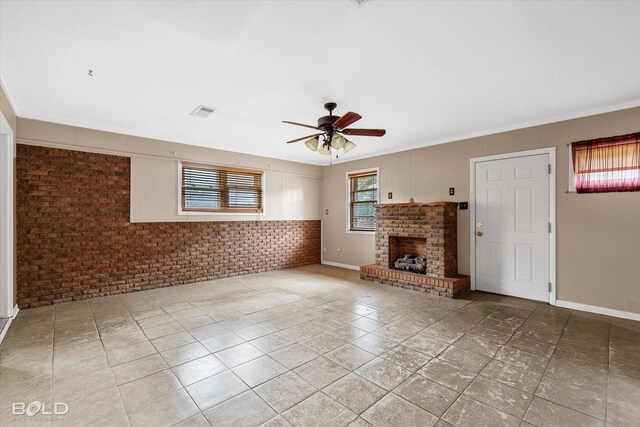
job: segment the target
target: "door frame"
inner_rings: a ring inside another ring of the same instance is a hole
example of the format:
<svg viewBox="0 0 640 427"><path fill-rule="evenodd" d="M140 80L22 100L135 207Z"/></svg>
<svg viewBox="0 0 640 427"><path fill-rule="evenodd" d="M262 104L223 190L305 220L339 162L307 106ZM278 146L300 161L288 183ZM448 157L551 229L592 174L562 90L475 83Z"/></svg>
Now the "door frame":
<svg viewBox="0 0 640 427"><path fill-rule="evenodd" d="M0 317L11 318L15 316L15 309L13 304L14 278L14 175L15 143L13 131L4 115L0 111L0 171L1 175L0 180L1 185L0 192L0 231L0 273Z"/></svg>
<svg viewBox="0 0 640 427"><path fill-rule="evenodd" d="M495 155L472 158L470 160L470 200L469 204L470 214L470 258L471 290L476 291L476 251L475 228L475 180L476 164L482 162L515 158L547 154L550 166L549 183L549 219L551 226L549 237L549 283L551 283L551 290L549 293L549 304L556 305L557 284L556 269L556 234L557 230L556 223L556 147L545 148L506 153Z"/></svg>

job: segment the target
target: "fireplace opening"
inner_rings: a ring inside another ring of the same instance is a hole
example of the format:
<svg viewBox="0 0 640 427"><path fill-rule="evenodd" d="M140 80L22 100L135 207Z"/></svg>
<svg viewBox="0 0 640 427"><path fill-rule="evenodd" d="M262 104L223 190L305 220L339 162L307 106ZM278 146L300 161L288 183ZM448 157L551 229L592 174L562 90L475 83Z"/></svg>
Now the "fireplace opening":
<svg viewBox="0 0 640 427"><path fill-rule="evenodd" d="M426 239L418 237L396 236L389 236L389 268L398 270L407 271L420 274L426 274L427 270L427 260Z"/></svg>

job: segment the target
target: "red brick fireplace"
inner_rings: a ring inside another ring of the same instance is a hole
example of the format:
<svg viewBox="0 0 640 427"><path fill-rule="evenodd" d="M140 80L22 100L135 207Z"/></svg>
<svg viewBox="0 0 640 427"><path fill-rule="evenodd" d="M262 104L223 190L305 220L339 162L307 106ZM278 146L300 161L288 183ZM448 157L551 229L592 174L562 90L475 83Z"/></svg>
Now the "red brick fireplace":
<svg viewBox="0 0 640 427"><path fill-rule="evenodd" d="M447 202L380 204L376 206L376 264L360 267L360 275L362 279L409 288L452 297L469 289L470 282L469 277L458 274L457 253L457 203ZM417 255L426 258L426 274L421 274L393 269L395 261L407 255Z"/></svg>

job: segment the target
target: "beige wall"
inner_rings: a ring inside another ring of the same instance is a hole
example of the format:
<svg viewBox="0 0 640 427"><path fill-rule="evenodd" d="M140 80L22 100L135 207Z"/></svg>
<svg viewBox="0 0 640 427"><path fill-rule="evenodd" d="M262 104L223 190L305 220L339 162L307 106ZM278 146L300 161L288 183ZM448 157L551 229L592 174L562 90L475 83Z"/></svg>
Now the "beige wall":
<svg viewBox="0 0 640 427"><path fill-rule="evenodd" d="M178 215L178 159L215 164L259 169L265 171L265 214L258 218L268 220L299 220L320 219L322 167L311 165L163 141L26 119L17 118L17 142L77 150L129 156L131 160L131 222L182 221L210 221L255 220L258 215Z"/></svg>
<svg viewBox="0 0 640 427"><path fill-rule="evenodd" d="M470 189L470 158L553 146L557 148L557 299L632 312L640 314L640 207L640 193L583 194L567 193L568 177L568 143L579 140L610 136L640 131L640 108L626 110L476 138L324 167L322 210L329 209L329 215L323 215L323 260L353 265L370 264L374 262L374 235L346 234L346 197L345 174L349 171L380 166L380 191L382 203L387 203L387 192L393 192L393 202L405 202L412 196L418 201L468 201ZM459 211L458 230L459 272L469 274L469 211ZM448 196L448 187L456 187L456 196Z"/></svg>

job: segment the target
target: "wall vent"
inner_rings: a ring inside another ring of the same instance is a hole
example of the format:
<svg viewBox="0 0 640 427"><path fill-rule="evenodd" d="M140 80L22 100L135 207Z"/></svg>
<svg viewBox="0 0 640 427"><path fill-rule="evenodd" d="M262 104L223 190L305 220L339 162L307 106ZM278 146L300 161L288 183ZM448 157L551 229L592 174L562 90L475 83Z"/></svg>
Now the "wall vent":
<svg viewBox="0 0 640 427"><path fill-rule="evenodd" d="M190 115L201 118L206 118L211 114L216 111L214 108L209 107L201 105L194 110L194 111L190 113Z"/></svg>

